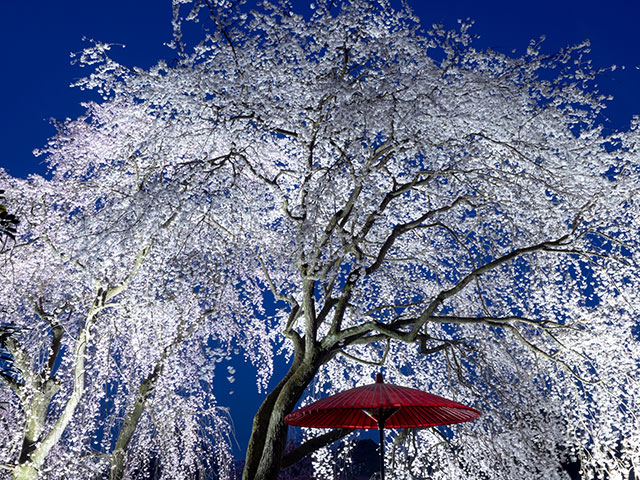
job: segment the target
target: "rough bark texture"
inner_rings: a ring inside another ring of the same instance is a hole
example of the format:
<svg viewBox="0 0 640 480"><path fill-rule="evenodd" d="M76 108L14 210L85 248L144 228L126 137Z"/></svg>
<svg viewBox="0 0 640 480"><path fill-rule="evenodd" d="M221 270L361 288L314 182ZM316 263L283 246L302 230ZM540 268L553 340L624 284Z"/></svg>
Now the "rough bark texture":
<svg viewBox="0 0 640 480"><path fill-rule="evenodd" d="M25 412L25 422L23 430L21 446L17 464L13 471L13 479L37 479L41 463L37 450L45 428L47 415L52 398L59 390L58 380L51 375L59 351L62 329L58 327L53 327L52 353L47 364L47 368L40 372L35 371L32 367L30 358L26 351L19 342L12 338L5 339L5 343L12 356L15 366L22 374L26 384L22 384L8 377L4 379L9 382L13 382L13 386L21 402ZM30 397L26 391L31 391Z"/></svg>
<svg viewBox="0 0 640 480"><path fill-rule="evenodd" d="M297 348L292 367L280 383L267 397L259 409L254 419L252 433L247 451L243 480L270 480L277 479L281 468L281 461L286 444L288 427L284 422L284 417L291 412L316 374L321 362L319 350L315 348L311 349ZM302 354L301 350L306 350L306 354Z"/></svg>
<svg viewBox="0 0 640 480"><path fill-rule="evenodd" d="M75 380L72 392L62 412L46 435L40 435L33 449L25 458L25 462L20 462L14 473L14 480L28 479L33 480L39 478L39 471L47 455L60 438L66 427L70 422L84 392L85 378L84 356L89 333L89 329L96 312L92 309L80 334L73 353L76 360L74 368ZM46 409L42 412L45 419L48 408L48 402ZM49 399L49 403L55 392L55 388ZM41 404L39 408L44 408Z"/></svg>

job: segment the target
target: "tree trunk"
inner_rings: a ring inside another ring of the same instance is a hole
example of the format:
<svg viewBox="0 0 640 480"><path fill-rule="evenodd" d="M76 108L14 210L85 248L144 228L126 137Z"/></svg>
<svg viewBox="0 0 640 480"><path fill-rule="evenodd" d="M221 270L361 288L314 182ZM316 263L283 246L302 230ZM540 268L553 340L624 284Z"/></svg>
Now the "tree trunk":
<svg viewBox="0 0 640 480"><path fill-rule="evenodd" d="M26 409L25 415L26 419L23 434L23 440L18 463L23 464L29 462L31 452L36 448L36 444L44 429L46 422L47 413L53 396L57 391L57 385L51 380L37 385L39 388L33 392L28 409Z"/></svg>
<svg viewBox="0 0 640 480"><path fill-rule="evenodd" d="M313 352L304 356L297 354L291 367L287 374L274 390L267 397L259 409L254 419L252 432L247 451L245 464L242 480L274 480L278 478L281 460L286 444L288 427L284 422L284 417L292 411L308 386L315 376L321 363L318 358L318 352Z"/></svg>
<svg viewBox="0 0 640 480"><path fill-rule="evenodd" d="M33 393L29 406L26 410L26 418L21 449L18 461L18 466L14 469L13 474L14 480L34 480L38 478L38 472L40 467L40 463L32 461L31 456L32 452L36 449L38 441L45 427L47 414L52 398L58 390L58 385L54 379L51 379L38 385L40 388Z"/></svg>
<svg viewBox="0 0 640 480"><path fill-rule="evenodd" d="M30 461L29 463L20 464L13 469L13 480L38 480L38 470Z"/></svg>
<svg viewBox="0 0 640 480"><path fill-rule="evenodd" d="M127 415L119 433L114 450L111 455L110 460L110 480L123 480L125 469L125 458L127 449L143 413L148 398L155 387L156 382L162 371L163 363L165 356L163 354L156 364L153 371L147 376L140 386L132 408Z"/></svg>

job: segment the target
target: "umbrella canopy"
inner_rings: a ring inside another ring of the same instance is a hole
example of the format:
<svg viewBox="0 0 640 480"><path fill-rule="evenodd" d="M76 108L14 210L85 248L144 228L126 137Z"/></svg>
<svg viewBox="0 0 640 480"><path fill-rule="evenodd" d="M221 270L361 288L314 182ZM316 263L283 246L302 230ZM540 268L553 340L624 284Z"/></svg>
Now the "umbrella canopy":
<svg viewBox="0 0 640 480"><path fill-rule="evenodd" d="M318 400L286 416L284 421L289 425L316 428L380 429L380 468L382 480L384 480L384 447L383 432L384 428L421 428L460 423L474 420L480 416L480 412L472 408L435 395L411 388L384 383L382 374L376 374L376 383L355 388Z"/></svg>
<svg viewBox="0 0 640 480"><path fill-rule="evenodd" d="M376 375L376 383L351 389L316 401L286 416L285 421L288 425L319 428L378 429L378 419L384 418L384 428L394 428L429 427L466 422L480 417L480 412L472 408L432 394L411 388L384 383L381 373Z"/></svg>

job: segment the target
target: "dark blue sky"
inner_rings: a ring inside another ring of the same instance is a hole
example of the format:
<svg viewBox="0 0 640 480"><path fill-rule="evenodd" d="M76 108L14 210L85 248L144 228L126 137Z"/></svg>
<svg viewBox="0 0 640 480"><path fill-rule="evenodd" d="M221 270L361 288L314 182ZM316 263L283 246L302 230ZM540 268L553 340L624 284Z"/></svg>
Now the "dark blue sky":
<svg viewBox="0 0 640 480"><path fill-rule="evenodd" d="M160 58L171 58L172 52L162 45L171 39L171 0L112 0L105 2L86 0L12 0L4 2L0 22L0 50L2 61L0 84L2 112L0 116L0 140L3 147L0 165L16 176L45 172L41 159L32 157L31 150L43 146L55 130L48 120L79 116L82 112L79 102L93 98L86 92L69 88L69 84L88 72L69 64L69 54L83 49L82 36L102 41L125 44L126 48L116 51L114 56L125 64L147 67ZM600 82L602 92L615 95L609 113L612 128L625 128L634 113L640 115L640 0L583 1L571 0L542 0L535 3L511 0L449 0L431 1L409 0L426 27L436 22L455 28L457 18L470 18L477 21L472 31L481 36L476 45L506 52L516 49L519 54L525 50L530 39L546 34L544 51L552 52L565 45L577 43L587 38L592 40L592 58L597 66L626 65L628 69L611 72ZM248 439L252 417L260 400L256 394L252 368L238 368L235 384L225 384L219 400L223 404L231 404L239 443L243 449ZM296 0L294 4L304 6L308 3Z"/></svg>
<svg viewBox="0 0 640 480"><path fill-rule="evenodd" d="M79 103L90 98L87 93L67 87L71 82L85 74L83 69L69 64L69 53L82 50L84 36L107 42L121 43L127 46L116 53L117 59L132 65L149 66L159 58L171 58L171 51L162 45L171 38L171 0L111 0L107 2L80 0L41 0L23 1L13 0L4 3L0 23L0 51L3 65L0 81L2 113L0 117L0 140L3 147L0 165L15 175L24 176L32 172L42 172L41 159L34 159L30 151L43 145L55 131L50 123L49 118L77 117L82 111ZM627 70L615 70L602 84L603 90L616 96L610 113L614 126L621 127L627 124L633 113L640 113L640 47L640 2L636 0L583 1L573 0L544 0L533 2L506 0L460 0L440 1L408 0L425 24L441 23L453 27L458 18L470 18L477 21L473 31L481 36L477 44L508 52L515 48L521 53L530 39L546 34L546 51L552 51L562 46L589 38L592 42L593 59L599 67L610 64L627 65ZM304 6L307 2L294 0L294 4Z"/></svg>

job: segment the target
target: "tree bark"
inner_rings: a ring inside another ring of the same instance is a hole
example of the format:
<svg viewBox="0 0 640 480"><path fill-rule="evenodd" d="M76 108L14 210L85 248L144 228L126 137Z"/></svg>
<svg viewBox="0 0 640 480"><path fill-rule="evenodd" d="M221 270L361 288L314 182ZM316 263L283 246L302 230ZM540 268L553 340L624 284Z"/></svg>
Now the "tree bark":
<svg viewBox="0 0 640 480"><path fill-rule="evenodd" d="M161 373L164 359L164 354L156 364L154 370L147 376L140 386L132 408L127 415L118 435L115 447L110 457L110 480L122 480L125 470L125 460L126 452L143 412L148 398L155 387L156 382Z"/></svg>
<svg viewBox="0 0 640 480"><path fill-rule="evenodd" d="M45 427L47 414L52 398L58 392L59 387L54 379L49 379L43 382L38 382L38 389L33 392L29 406L26 410L26 420L23 435L23 441L18 462L20 465L29 462L31 453L36 449L36 445Z"/></svg>
<svg viewBox="0 0 640 480"><path fill-rule="evenodd" d="M25 385L21 385L10 378L5 380L12 387L19 398L25 414L25 420L22 435L22 442L17 463L13 470L13 478L21 480L34 480L38 478L41 462L37 460L37 451L45 428L47 416L52 399L59 389L58 379L49 376L52 371L51 367L41 372L34 370L28 353L18 341L8 336L5 340L5 345L10 353L16 369L20 371L22 376L25 380ZM52 365L57 357L62 330L53 328L52 354L48 364Z"/></svg>
<svg viewBox="0 0 640 480"><path fill-rule="evenodd" d="M248 447L242 480L273 480L278 478L281 466L281 461L286 444L288 427L284 422L284 417L292 411L308 386L315 376L321 363L319 351L315 350L303 356L301 352L297 351L292 366L281 382L267 397L259 409L254 419L252 432Z"/></svg>
<svg viewBox="0 0 640 480"><path fill-rule="evenodd" d="M21 454L19 464L14 470L14 480L34 480L38 478L38 473L47 455L60 438L69 422L70 422L84 392L85 380L85 352L89 336L89 329L96 312L92 309L89 314L86 322L78 337L73 353L75 361L74 370L74 383L72 392L63 410L47 434L41 436L26 455L24 451L25 445L23 441L23 450ZM51 396L48 400L48 404L57 390L57 386L52 386ZM47 410L41 411L46 419ZM41 401L39 408L44 408Z"/></svg>
<svg viewBox="0 0 640 480"><path fill-rule="evenodd" d="M307 455L319 449L329 445L346 436L354 431L350 429L336 429L313 438L305 442L300 446L284 455L281 460L281 469L284 470L294 465L301 460Z"/></svg>
<svg viewBox="0 0 640 480"><path fill-rule="evenodd" d="M34 480L38 479L38 471L36 467L31 463L27 463L19 465L13 469L13 480Z"/></svg>

